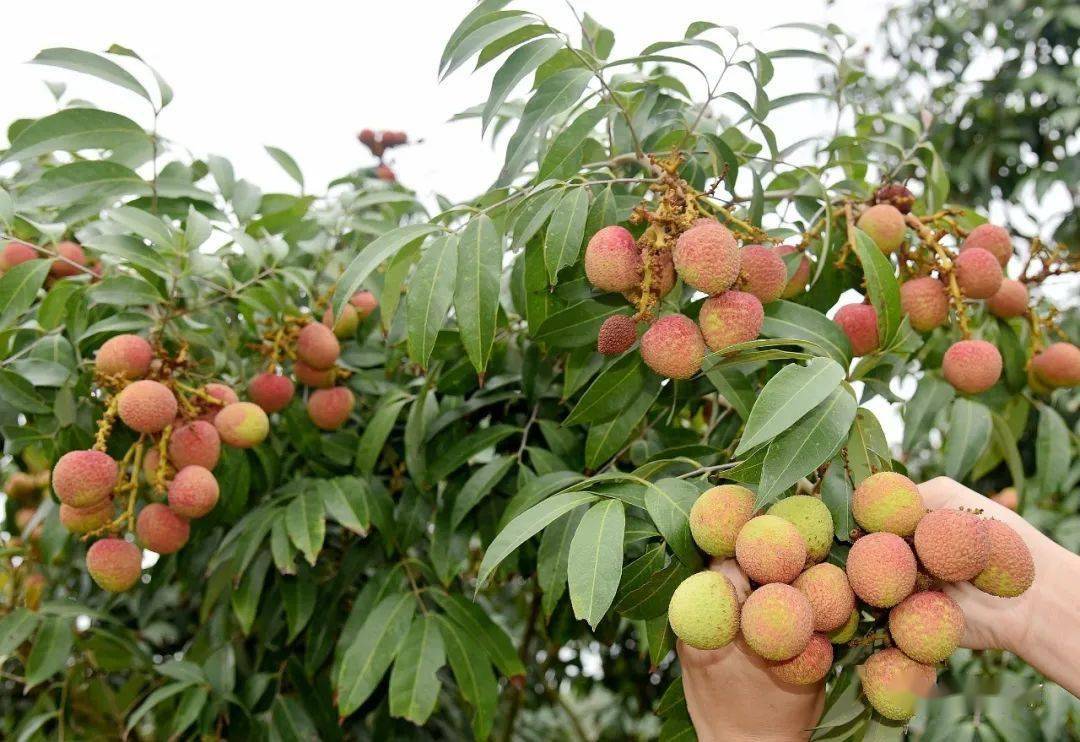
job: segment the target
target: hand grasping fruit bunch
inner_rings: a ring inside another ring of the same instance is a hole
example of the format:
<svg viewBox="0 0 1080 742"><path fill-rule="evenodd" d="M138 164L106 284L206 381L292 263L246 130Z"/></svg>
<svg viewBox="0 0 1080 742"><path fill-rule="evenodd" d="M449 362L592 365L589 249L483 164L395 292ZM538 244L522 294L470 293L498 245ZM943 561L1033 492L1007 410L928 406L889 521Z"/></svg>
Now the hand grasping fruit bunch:
<svg viewBox="0 0 1080 742"><path fill-rule="evenodd" d="M854 492L851 510L860 528L842 566L827 560L833 543L833 524L828 508L816 497L798 494L779 501L762 514L754 513L754 493L739 485L720 485L703 492L690 511L690 528L697 546L715 558L734 558L755 587L740 607L733 582L718 571L705 571L690 576L673 592L668 614L673 631L685 644L700 649L719 649L741 634L748 648L769 662L769 671L781 681L797 685L818 683L828 675L833 663L833 644L851 644L868 654L858 670L867 700L883 717L903 721L913 716L918 698L927 695L935 682L937 664L945 661L960 644L966 620L957 602L940 590L941 584L968 581L987 594L1003 598L1018 597L1030 587L1036 574L1033 559L1021 537L1006 524L958 508L927 511L916 484L899 473L879 472L865 479Z"/></svg>

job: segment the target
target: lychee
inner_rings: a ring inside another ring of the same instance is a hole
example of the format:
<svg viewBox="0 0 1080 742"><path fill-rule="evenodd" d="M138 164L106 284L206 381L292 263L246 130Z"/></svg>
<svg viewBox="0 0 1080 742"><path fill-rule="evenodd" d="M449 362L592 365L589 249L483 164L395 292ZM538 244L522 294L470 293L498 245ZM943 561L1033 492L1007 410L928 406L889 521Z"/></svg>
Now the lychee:
<svg viewBox="0 0 1080 742"><path fill-rule="evenodd" d="M947 659L959 645L965 626L964 614L957 602L944 593L937 591L923 591L914 593L890 610L888 622L889 630L895 645L913 660L926 664L933 664Z"/></svg>
<svg viewBox="0 0 1080 742"><path fill-rule="evenodd" d="M736 538L739 532L753 515L754 495L749 489L739 485L727 484L713 487L701 494L690 509L689 526L695 542L704 551L712 556L723 557L734 557Z"/></svg>
<svg viewBox="0 0 1080 742"><path fill-rule="evenodd" d="M659 375L675 379L690 379L700 370L705 354L705 342L697 325L685 315L673 314L662 317L654 322L641 338L640 351L645 364Z"/></svg>
<svg viewBox="0 0 1080 742"><path fill-rule="evenodd" d="M629 349L637 341L636 328L636 323L632 317L626 315L618 314L607 318L602 324L598 332L597 349L602 355L618 355Z"/></svg>
<svg viewBox="0 0 1080 742"><path fill-rule="evenodd" d="M65 504L61 504L59 510L59 519L62 525L71 533L82 534L102 528L112 520L114 508L112 498L107 498L85 508L75 508Z"/></svg>
<svg viewBox="0 0 1080 742"><path fill-rule="evenodd" d="M296 346L296 352L297 358L315 369L322 370L332 367L340 356L340 345L338 339L330 329L322 324L313 322L304 326L297 337Z"/></svg>
<svg viewBox="0 0 1080 742"><path fill-rule="evenodd" d="M1027 287L1024 283L1012 279L1004 278L997 292L987 300L987 307L990 312L999 318L1006 319L1023 316L1027 313L1029 299Z"/></svg>
<svg viewBox="0 0 1080 742"><path fill-rule="evenodd" d="M292 380L286 376L277 373L263 372L254 377L248 385L248 394L255 403L268 413L275 413L285 408L291 401L295 392L295 387Z"/></svg>
<svg viewBox="0 0 1080 742"><path fill-rule="evenodd" d="M767 660L782 661L796 656L805 650L813 633L813 611L805 595L790 585L779 583L771 583L762 586L752 592L743 605L741 615L741 626L744 639L749 647L757 654Z"/></svg>
<svg viewBox="0 0 1080 742"><path fill-rule="evenodd" d="M336 376L335 370L333 367L323 370L315 369L302 361L298 360L293 364L293 374L298 382L306 386L319 389L328 388L333 386Z"/></svg>
<svg viewBox="0 0 1080 742"><path fill-rule="evenodd" d="M671 596L668 608L668 618L675 635L689 646L701 649L715 649L725 646L733 640L739 629L739 606L734 586L726 576L716 571L703 571L690 576L681 582Z"/></svg>
<svg viewBox="0 0 1080 742"><path fill-rule="evenodd" d="M178 551L187 543L190 533L190 526L187 520L178 515L166 505L159 503L150 503L141 510L136 520L136 535L139 542L144 548L162 555L172 554Z"/></svg>
<svg viewBox="0 0 1080 742"><path fill-rule="evenodd" d="M1055 342L1034 356L1031 362L1031 370L1038 380L1049 387L1053 388L1074 387L1080 385L1080 348L1070 342Z"/></svg>
<svg viewBox="0 0 1080 742"><path fill-rule="evenodd" d="M896 648L886 648L873 653L865 663L857 668L864 692L873 708L884 717L896 721L905 721L914 715L918 700L927 696L934 685L936 674L933 667L912 660Z"/></svg>
<svg viewBox="0 0 1080 742"><path fill-rule="evenodd" d="M714 221L704 221L683 232L678 239L672 253L675 269L684 282L695 289L711 295L718 294L732 287L739 274L741 263L741 255L735 239L729 229Z"/></svg>
<svg viewBox="0 0 1080 742"><path fill-rule="evenodd" d="M363 290L355 293L350 299L350 303L357 311L358 319L362 321L372 314L378 306L378 301L370 291Z"/></svg>
<svg viewBox="0 0 1080 742"><path fill-rule="evenodd" d="M52 472L52 485L61 502L72 507L83 509L99 504L103 500L109 498L117 483L119 472L117 462L106 453L94 450L80 450L66 453L59 459Z"/></svg>
<svg viewBox="0 0 1080 742"><path fill-rule="evenodd" d="M764 320L764 313L762 305L758 298L750 293L734 290L729 290L707 299L701 306L698 320L704 340L711 350L718 351L731 345L752 340L758 337Z"/></svg>
<svg viewBox="0 0 1080 742"><path fill-rule="evenodd" d="M981 248L970 248L960 252L955 261L955 270L956 280L960 290L966 297L973 299L990 299L1001 288L1004 276L1001 266L991 253Z"/></svg>
<svg viewBox="0 0 1080 742"><path fill-rule="evenodd" d="M833 656L833 648L828 638L824 634L814 633L811 637L806 647L801 653L790 659L770 664L768 670L773 676L786 683L797 685L811 685L819 682L825 678L832 664Z"/></svg>
<svg viewBox="0 0 1080 742"><path fill-rule="evenodd" d="M60 258L54 261L50 269L50 274L55 277L60 278L78 275L83 272L80 268L87 265L87 258L81 246L73 242L66 241L58 243L55 247L55 251Z"/></svg>
<svg viewBox="0 0 1080 742"><path fill-rule="evenodd" d="M199 419L212 423L214 418L219 411L226 405L235 403L239 401L239 397L233 389L224 384L216 382L206 384L201 390L206 396L219 401L218 405L201 399L204 409Z"/></svg>
<svg viewBox="0 0 1080 742"><path fill-rule="evenodd" d="M173 422L177 415L178 403L172 391L162 383L151 380L138 380L125 387L117 397L117 409L120 419L130 428L140 433L158 433Z"/></svg>
<svg viewBox="0 0 1080 742"><path fill-rule="evenodd" d="M845 305L839 308L834 317L834 321L841 329L849 339L854 356L862 356L873 352L879 348L879 338L876 311L872 305L863 303Z"/></svg>
<svg viewBox="0 0 1080 742"><path fill-rule="evenodd" d="M971 231L962 244L961 251L976 248L987 250L996 258L1002 268L1006 266L1012 254L1012 245L1008 231L999 226L988 224L981 224Z"/></svg>
<svg viewBox="0 0 1080 742"><path fill-rule="evenodd" d="M790 583L800 574L806 564L807 548L805 539L792 523L778 516L766 514L751 518L737 534L735 550L738 563L750 578L758 583Z"/></svg>
<svg viewBox="0 0 1080 742"><path fill-rule="evenodd" d="M630 232L623 227L612 225L598 230L590 239L585 249L584 264L587 279L597 290L605 292L622 292L630 290L641 281L643 267L641 251Z"/></svg>
<svg viewBox="0 0 1080 742"><path fill-rule="evenodd" d="M307 410L310 420L320 429L329 431L338 429L348 420L354 405L354 395L347 387L338 387L317 390L310 395L307 405Z"/></svg>
<svg viewBox="0 0 1080 742"><path fill-rule="evenodd" d="M246 402L237 402L226 406L214 417L214 425L223 441L229 445L240 448L251 448L263 442L269 433L269 420L263 409L254 403Z"/></svg>
<svg viewBox="0 0 1080 742"><path fill-rule="evenodd" d="M780 298L784 292L788 282L787 268L782 258L776 251L761 245L748 245L741 250L741 267L739 279L739 288L757 297L762 304L767 304Z"/></svg>
<svg viewBox="0 0 1080 742"><path fill-rule="evenodd" d="M972 579L988 565L990 542L985 522L971 513L954 509L941 509L927 513L918 524L914 536L915 549L924 568L937 579L949 582L958 582Z"/></svg>
<svg viewBox="0 0 1080 742"><path fill-rule="evenodd" d="M828 634L831 643L836 644L845 644L852 640L857 632L859 623L859 613L858 609L853 609L850 616L844 625Z"/></svg>
<svg viewBox="0 0 1080 742"><path fill-rule="evenodd" d="M949 302L946 290L940 280L927 276L905 281L900 288L901 307L904 314L908 316L912 328L919 332L928 332L945 324L949 315Z"/></svg>
<svg viewBox="0 0 1080 742"><path fill-rule="evenodd" d="M39 256L36 250L31 246L25 243L14 241L6 244L3 251L0 255L0 267L4 270L9 270L22 263L32 260L37 259Z"/></svg>
<svg viewBox="0 0 1080 742"><path fill-rule="evenodd" d="M347 339L354 336L359 325L360 319L359 315L355 307L348 303L344 305L341 313L335 321L332 307L328 307L324 313L322 319L322 323L326 326L331 328L335 336L340 339Z"/></svg>
<svg viewBox="0 0 1080 742"><path fill-rule="evenodd" d="M834 530L831 515L827 507L819 498L803 495L795 495L780 500L768 509L768 513L782 518L792 523L803 537L807 546L807 563L811 564L823 561L826 557L833 542Z"/></svg>
<svg viewBox="0 0 1080 742"><path fill-rule="evenodd" d="M122 592L128 590L138 582L141 574L142 553L140 549L134 544L118 538L106 538L94 542L87 551L86 564L88 572L98 586L109 592Z"/></svg>
<svg viewBox="0 0 1080 742"><path fill-rule="evenodd" d="M810 277L810 262L803 253L796 266L794 273L790 275L781 298L793 298L803 292ZM799 252L796 247L789 245L781 245L775 249L776 254L782 258L786 255Z"/></svg>
<svg viewBox="0 0 1080 742"><path fill-rule="evenodd" d="M168 458L178 470L190 465L197 465L210 470L216 468L220 455L220 436L214 425L202 420L196 420L174 429L168 443Z"/></svg>
<svg viewBox="0 0 1080 742"><path fill-rule="evenodd" d="M858 597L871 606L885 608L898 604L912 592L916 578L916 560L908 544L900 537L892 533L880 532L866 535L855 541L848 554L846 569L850 585Z"/></svg>
<svg viewBox="0 0 1080 742"><path fill-rule="evenodd" d="M904 242L906 230L903 214L894 206L890 204L880 203L867 208L856 221L856 226L868 235L882 252L889 254L897 251Z"/></svg>
<svg viewBox="0 0 1080 742"><path fill-rule="evenodd" d="M897 183L891 183L880 188L875 192L874 197L875 203L882 204L889 204L895 207L900 213L905 215L911 212L915 202L915 196L908 188L901 184Z"/></svg>
<svg viewBox="0 0 1080 742"><path fill-rule="evenodd" d="M832 563L821 563L812 566L796 578L792 585L806 596L813 611L813 622L814 630L820 632L831 632L844 626L849 620L852 612L855 608L855 596L844 570Z"/></svg>
<svg viewBox="0 0 1080 742"><path fill-rule="evenodd" d="M39 489L36 477L25 472L18 471L13 473L4 483L3 491L9 497L15 500L21 500L29 498Z"/></svg>
<svg viewBox="0 0 1080 742"><path fill-rule="evenodd" d="M144 338L131 334L122 334L110 338L99 348L95 357L95 373L105 376L120 376L130 379L138 379L146 375L150 368L154 355L151 345Z"/></svg>
<svg viewBox="0 0 1080 742"><path fill-rule="evenodd" d="M957 390L969 394L978 394L986 391L995 385L1001 376L1003 364L1001 354L994 345L984 340L963 340L955 343L947 349L942 360L942 371L945 379Z"/></svg>
<svg viewBox="0 0 1080 742"><path fill-rule="evenodd" d="M863 480L855 490L852 497L852 510L854 518L863 529L869 532L887 532L902 536L911 536L925 512L925 505L917 486L908 478L898 473L883 471L874 474Z"/></svg>
<svg viewBox="0 0 1080 742"><path fill-rule="evenodd" d="M168 505L174 513L185 518L199 518L204 516L216 506L220 493L218 481L209 470L198 466L189 466L180 470L169 484L167 496Z"/></svg>
<svg viewBox="0 0 1080 742"><path fill-rule="evenodd" d="M989 540L989 555L985 568L971 580L975 587L988 594L1007 598L1021 596L1032 584L1035 577L1035 566L1030 550L1024 541L1011 527L997 520L985 520L983 524Z"/></svg>

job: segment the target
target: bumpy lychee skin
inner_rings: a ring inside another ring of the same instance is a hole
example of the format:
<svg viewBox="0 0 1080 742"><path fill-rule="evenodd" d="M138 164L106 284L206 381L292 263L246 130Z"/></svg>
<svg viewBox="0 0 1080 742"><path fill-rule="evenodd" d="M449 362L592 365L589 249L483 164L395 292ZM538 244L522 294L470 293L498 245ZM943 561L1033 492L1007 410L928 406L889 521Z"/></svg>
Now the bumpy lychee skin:
<svg viewBox="0 0 1080 742"><path fill-rule="evenodd" d="M786 289L788 281L786 265L780 255L770 248L760 245L748 245L741 250L741 268L739 278L739 288L757 297L762 304L767 304L780 298Z"/></svg>
<svg viewBox="0 0 1080 742"><path fill-rule="evenodd" d="M109 592L123 592L134 586L139 580L141 573L142 552L135 544L116 538L106 538L94 542L87 551L86 562L88 572L98 586Z"/></svg>
<svg viewBox="0 0 1080 742"><path fill-rule="evenodd" d="M642 250L642 257L643 265L650 265L652 279L650 289L658 298L663 298L674 288L676 281L676 273L670 249L651 252L647 248Z"/></svg>
<svg viewBox="0 0 1080 742"><path fill-rule="evenodd" d="M174 421L178 411L178 403L172 391L167 387L159 382L151 380L139 380L130 384L121 391L117 399L117 409L120 419L132 430L142 433L158 433Z"/></svg>
<svg viewBox="0 0 1080 742"><path fill-rule="evenodd" d="M715 649L725 646L735 638L739 629L739 606L735 589L730 580L720 572L704 571L690 576L675 589L669 602L668 617L674 633L687 645L700 649Z"/></svg>
<svg viewBox="0 0 1080 742"><path fill-rule="evenodd" d="M955 389L967 394L978 394L986 391L993 387L1001 377L1003 362L1000 352L994 345L984 340L961 340L949 347L943 356L942 371L945 378Z"/></svg>
<svg viewBox="0 0 1080 742"><path fill-rule="evenodd" d="M841 329L849 339L854 357L870 354L879 348L879 338L876 311L871 304L847 304L839 308L834 317L834 321Z"/></svg>
<svg viewBox="0 0 1080 742"><path fill-rule="evenodd" d="M961 251L976 248L984 249L991 253L1003 268L1006 266L1012 254L1012 246L1010 237L1007 231L1002 227L990 224L982 224L971 231L961 246Z"/></svg>
<svg viewBox="0 0 1080 742"><path fill-rule="evenodd" d="M831 643L836 644L845 644L851 641L857 632L859 623L859 614L858 609L853 609L847 621L844 625L828 634Z"/></svg>
<svg viewBox="0 0 1080 742"><path fill-rule="evenodd" d="M998 318L1007 319L1024 316L1028 310L1029 295L1026 285L1019 281L1005 278L997 292L987 300L987 309Z"/></svg>
<svg viewBox="0 0 1080 742"><path fill-rule="evenodd" d="M727 228L714 221L706 221L691 227L680 235L673 250L673 258L676 271L686 284L707 294L714 295L727 290L733 286L740 272L741 256L735 238Z"/></svg>
<svg viewBox="0 0 1080 742"><path fill-rule="evenodd" d="M752 340L758 337L764 320L764 311L760 300L753 294L735 290L729 290L705 300L700 309L698 321L705 341L711 350L718 351L731 345Z"/></svg>
<svg viewBox="0 0 1080 742"><path fill-rule="evenodd" d="M789 585L778 583L770 583L762 586L752 592L743 605L741 616L742 633L747 645L757 654L767 660L780 661L791 659L805 650L813 633L813 613L809 602L803 593Z"/></svg>
<svg viewBox="0 0 1080 742"><path fill-rule="evenodd" d="M856 222L856 226L867 234L883 253L889 254L897 251L904 242L906 227L903 216L897 208L890 204L877 204L866 209Z"/></svg>
<svg viewBox="0 0 1080 742"><path fill-rule="evenodd" d="M301 330L296 340L296 352L298 359L315 369L322 370L332 367L340 356L340 345L338 339L330 329L321 323L310 323Z"/></svg>
<svg viewBox="0 0 1080 742"><path fill-rule="evenodd" d="M753 515L754 493L743 486L729 484L712 487L700 495L691 508L689 519L689 526L695 542L700 548L711 556L724 557L731 557L735 555L735 546L738 533Z"/></svg>
<svg viewBox="0 0 1080 742"><path fill-rule="evenodd" d="M269 420L264 410L256 404L248 402L237 402L226 406L214 417L214 425L223 441L229 445L240 448L251 448L263 442L269 433Z"/></svg>
<svg viewBox="0 0 1080 742"><path fill-rule="evenodd" d="M937 579L949 582L958 582L972 579L988 565L990 540L985 521L968 512L952 509L942 509L927 513L919 523L914 535L915 549L924 568Z"/></svg>
<svg viewBox="0 0 1080 742"><path fill-rule="evenodd" d="M928 332L945 324L949 315L949 302L945 287L938 279L927 276L904 282L900 287L901 305L902 310L908 317L912 328L919 332Z"/></svg>
<svg viewBox="0 0 1080 742"><path fill-rule="evenodd" d="M309 397L307 407L309 418L319 428L327 431L338 430L348 419L354 405L354 395L347 387L334 387L329 389L321 389L314 392Z"/></svg>
<svg viewBox="0 0 1080 742"><path fill-rule="evenodd" d="M62 259L55 260L50 268L50 274L55 277L60 278L78 275L83 272L79 266L87 266L87 257L81 246L74 242L67 241L58 243L55 247L56 252Z"/></svg>
<svg viewBox="0 0 1080 742"><path fill-rule="evenodd" d="M641 338L640 351L645 364L659 375L675 379L690 379L700 370L706 351L705 342L697 325L685 315L673 314L662 317L654 322Z"/></svg>
<svg viewBox="0 0 1080 742"><path fill-rule="evenodd" d="M849 620L855 605L855 595L842 568L830 563L821 563L811 567L804 572L794 581L793 586L806 596L812 608L814 630L820 632L831 632L843 627Z"/></svg>
<svg viewBox="0 0 1080 742"><path fill-rule="evenodd" d="M891 636L896 646L912 659L925 664L933 664L947 659L959 645L965 626L964 614L957 602L944 593L937 591L922 591L913 594L890 610L888 623Z"/></svg>
<svg viewBox="0 0 1080 742"><path fill-rule="evenodd" d="M168 505L176 515L186 518L200 518L209 513L217 504L220 493L218 482L212 473L204 468L196 466L189 466L180 470L169 484L167 496Z"/></svg>
<svg viewBox="0 0 1080 742"><path fill-rule="evenodd" d="M1052 344L1032 358L1031 367L1032 372L1040 382L1052 388L1074 387L1080 385L1080 348L1068 342L1057 342Z"/></svg>
<svg viewBox="0 0 1080 742"><path fill-rule="evenodd" d="M54 468L51 477L53 488L62 503L75 508L86 508L98 504L109 497L116 486L119 472L117 462L104 452L92 450L81 450L67 453L60 458Z"/></svg>
<svg viewBox="0 0 1080 742"><path fill-rule="evenodd" d="M378 301L371 292L366 290L356 292L350 299L350 303L357 311L359 320L362 321L372 314L378 306Z"/></svg>
<svg viewBox="0 0 1080 742"><path fill-rule="evenodd" d="M1011 527L997 520L988 520L983 523L989 538L989 557L986 567L971 581L977 588L991 595L1007 598L1021 596L1032 584L1035 577L1035 565L1029 549L1023 540Z"/></svg>
<svg viewBox="0 0 1080 742"><path fill-rule="evenodd" d="M159 503L152 503L145 506L139 513L136 523L136 534L138 541L144 548L162 555L172 554L178 551L187 543L190 533L190 526L187 520L178 515L166 505Z"/></svg>
<svg viewBox="0 0 1080 742"><path fill-rule="evenodd" d="M597 290L605 292L621 292L630 290L641 281L643 266L641 253L631 233L621 226L613 225L598 230L590 239L585 249L584 264L587 279Z"/></svg>
<svg viewBox="0 0 1080 742"><path fill-rule="evenodd" d="M59 510L59 519L62 525L70 532L76 534L83 534L101 528L111 521L113 516L114 506L112 498L108 498L86 508L74 508L65 504L61 504Z"/></svg>
<svg viewBox="0 0 1080 742"><path fill-rule="evenodd" d="M146 340L136 335L122 334L110 338L99 348L95 357L95 373L105 376L119 376L130 379L138 379L146 375L149 370L154 357L153 349Z"/></svg>
<svg viewBox="0 0 1080 742"><path fill-rule="evenodd" d="M855 490L852 499L852 509L855 520L867 532L887 532L902 536L909 536L913 534L926 509L921 495L915 483L901 474L886 471L876 473L863 480Z"/></svg>
<svg viewBox="0 0 1080 742"><path fill-rule="evenodd" d="M846 570L850 585L857 596L869 605L881 608L888 608L899 603L914 590L917 570L915 557L907 543L895 534L882 532L869 534L856 540L849 551Z"/></svg>
<svg viewBox="0 0 1080 742"><path fill-rule="evenodd" d="M254 403L260 406L266 413L275 413L287 407L295 393L295 386L292 380L286 376L279 374L267 372L263 372L254 377L248 385L248 394Z"/></svg>
<svg viewBox="0 0 1080 742"><path fill-rule="evenodd" d="M739 532L736 539L736 557L739 564L749 577L757 583L791 583L800 573L806 564L807 554L806 542L799 530L790 522L778 516L766 514L753 518L747 522Z"/></svg>
<svg viewBox="0 0 1080 742"><path fill-rule="evenodd" d="M810 277L810 265L809 261L804 254L799 260L796 268L794 272L789 278L781 298L792 298L799 295L803 292ZM776 254L783 259L783 256L797 252L797 248L790 245L781 245L775 249Z"/></svg>
<svg viewBox="0 0 1080 742"><path fill-rule="evenodd" d="M769 508L768 513L785 519L795 525L807 544L807 564L813 564L824 560L833 542L834 530L830 511L819 498L803 495L796 495L782 499Z"/></svg>
<svg viewBox="0 0 1080 742"><path fill-rule="evenodd" d="M981 248L969 248L958 255L955 262L956 279L960 290L966 297L973 299L988 299L994 296L1001 286L1004 279L1004 275L1001 267L996 258L989 252Z"/></svg>
<svg viewBox="0 0 1080 742"><path fill-rule="evenodd" d="M602 355L618 355L629 349L637 341L636 324L632 317L620 314L609 317L603 322L598 332L597 349Z"/></svg>
<svg viewBox="0 0 1080 742"><path fill-rule="evenodd" d="M8 270L22 263L32 260L37 259L39 256L36 250L31 246L25 243L12 241L6 244L3 251L0 255L0 267L4 270Z"/></svg>
<svg viewBox="0 0 1080 742"><path fill-rule="evenodd" d="M814 633L811 637L805 649L799 654L788 660L770 664L768 670L775 677L784 682L795 685L811 685L824 679L828 673L832 664L833 656L833 648L828 638L824 634Z"/></svg>
<svg viewBox="0 0 1080 742"><path fill-rule="evenodd" d="M913 716L919 699L927 696L934 685L936 674L933 667L912 660L896 648L886 648L876 652L867 659L866 663L857 668L867 699L876 711L886 718L897 721L905 721Z"/></svg>
<svg viewBox="0 0 1080 742"><path fill-rule="evenodd" d="M897 183L892 183L878 189L875 193L874 197L875 203L882 204L889 204L893 206L902 214L907 214L911 212L915 202L915 196L908 188L901 184Z"/></svg>
<svg viewBox="0 0 1080 742"><path fill-rule="evenodd" d="M335 369L333 367L323 370L315 369L301 361L297 360L293 366L293 374L298 382L305 386L318 389L333 387L336 377Z"/></svg>
<svg viewBox="0 0 1080 742"><path fill-rule="evenodd" d="M328 307L324 313L322 319L322 323L326 326L331 328L335 336L340 339L347 339L354 336L359 325L360 319L359 315L355 307L350 304L345 304L340 315L335 322L332 307Z"/></svg>
<svg viewBox="0 0 1080 742"><path fill-rule="evenodd" d="M178 469L191 465L197 465L212 471L219 461L221 438L215 427L206 421L196 420L174 429L168 443L168 455L172 464Z"/></svg>

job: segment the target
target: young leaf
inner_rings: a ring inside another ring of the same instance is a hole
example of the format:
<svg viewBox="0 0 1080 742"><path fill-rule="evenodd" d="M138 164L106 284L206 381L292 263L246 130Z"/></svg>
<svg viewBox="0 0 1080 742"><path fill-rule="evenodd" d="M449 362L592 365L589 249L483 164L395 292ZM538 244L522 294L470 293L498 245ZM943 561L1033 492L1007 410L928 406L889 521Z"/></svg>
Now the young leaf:
<svg viewBox="0 0 1080 742"><path fill-rule="evenodd" d="M610 499L593 505L579 523L570 545L568 568L568 583L571 601L576 618L586 620L594 629L610 607L618 587L622 571L622 560L625 519L624 505L620 500Z"/></svg>

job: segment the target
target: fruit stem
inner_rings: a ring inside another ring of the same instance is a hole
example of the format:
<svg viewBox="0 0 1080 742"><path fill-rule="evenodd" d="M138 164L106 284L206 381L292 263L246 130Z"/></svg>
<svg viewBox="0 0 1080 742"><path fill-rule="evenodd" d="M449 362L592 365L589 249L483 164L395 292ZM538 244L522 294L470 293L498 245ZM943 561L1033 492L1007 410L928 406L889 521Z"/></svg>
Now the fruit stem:
<svg viewBox="0 0 1080 742"><path fill-rule="evenodd" d="M101 452L105 451L107 447L107 441L117 414L118 404L118 396L114 395L109 398L104 414L98 423L98 428L93 446L93 450Z"/></svg>

